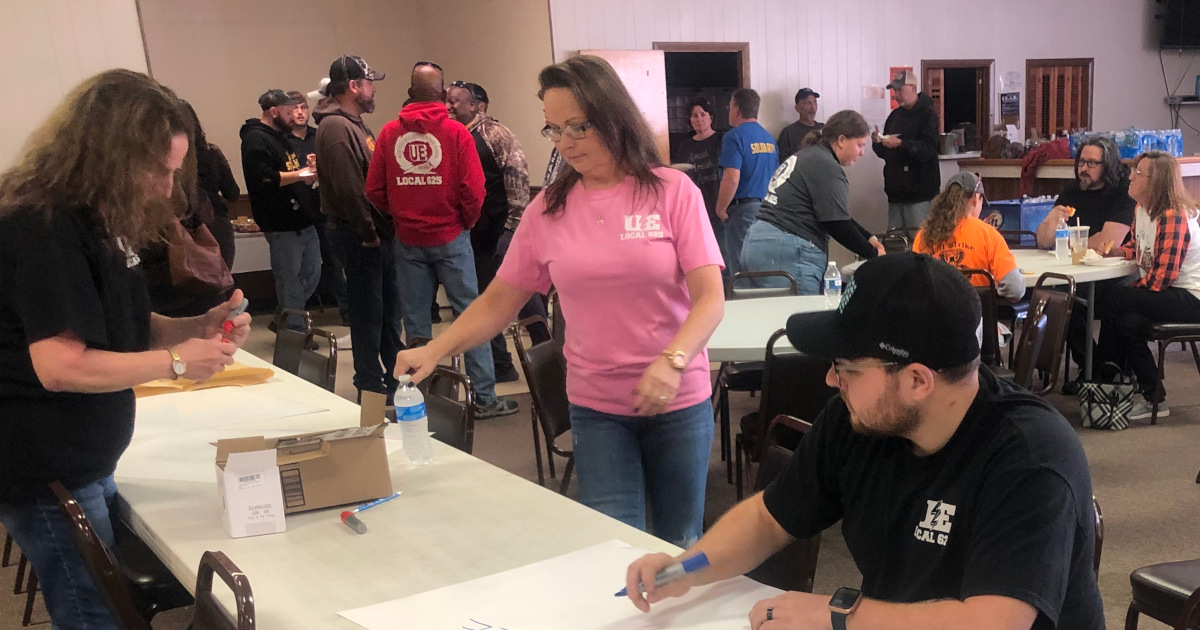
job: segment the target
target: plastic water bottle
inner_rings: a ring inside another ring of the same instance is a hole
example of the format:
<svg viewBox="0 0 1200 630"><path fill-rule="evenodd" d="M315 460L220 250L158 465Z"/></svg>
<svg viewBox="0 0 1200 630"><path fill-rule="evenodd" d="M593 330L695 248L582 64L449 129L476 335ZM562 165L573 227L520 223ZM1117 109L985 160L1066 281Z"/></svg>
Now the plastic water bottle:
<svg viewBox="0 0 1200 630"><path fill-rule="evenodd" d="M404 453L410 464L417 466L429 463L432 459L432 446L428 431L428 420L423 395L412 382L409 375L398 376L399 385L394 397L397 420L400 426Z"/></svg>
<svg viewBox="0 0 1200 630"><path fill-rule="evenodd" d="M824 285L825 307L837 307L840 302L842 290L842 278L835 261L829 261L824 277Z"/></svg>
<svg viewBox="0 0 1200 630"><path fill-rule="evenodd" d="M1068 225L1064 219L1059 218L1055 233L1055 256L1059 259L1070 259L1069 240L1069 230Z"/></svg>

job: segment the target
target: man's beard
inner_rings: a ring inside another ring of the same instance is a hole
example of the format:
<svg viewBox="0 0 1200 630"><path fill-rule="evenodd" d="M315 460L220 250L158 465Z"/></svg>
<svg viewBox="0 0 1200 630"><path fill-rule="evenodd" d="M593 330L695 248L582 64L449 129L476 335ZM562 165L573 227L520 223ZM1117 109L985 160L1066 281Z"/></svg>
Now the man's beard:
<svg viewBox="0 0 1200 630"><path fill-rule="evenodd" d="M1078 177L1080 189L1086 191L1102 188L1103 184L1100 180L1089 178L1085 179L1081 177L1079 179Z"/></svg>
<svg viewBox="0 0 1200 630"><path fill-rule="evenodd" d="M880 399L873 409L861 413L859 418L851 417L852 429L858 434L870 437L894 437L907 438L916 428L920 424L921 416L919 409L915 406L904 406L893 402L897 397L898 386L889 386L887 394Z"/></svg>
<svg viewBox="0 0 1200 630"><path fill-rule="evenodd" d="M368 114L372 113L375 109L375 102L374 97L367 98L366 96L360 94L356 96L355 102L363 113Z"/></svg>
<svg viewBox="0 0 1200 630"><path fill-rule="evenodd" d="M285 121L283 117L279 115L273 116L271 125L275 130L286 133L291 131L292 127Z"/></svg>

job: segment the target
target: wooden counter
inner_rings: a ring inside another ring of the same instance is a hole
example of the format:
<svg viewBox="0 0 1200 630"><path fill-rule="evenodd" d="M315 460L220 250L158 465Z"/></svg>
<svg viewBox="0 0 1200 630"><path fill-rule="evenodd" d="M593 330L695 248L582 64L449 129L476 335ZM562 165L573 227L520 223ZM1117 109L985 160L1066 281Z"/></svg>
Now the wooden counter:
<svg viewBox="0 0 1200 630"><path fill-rule="evenodd" d="M958 160L959 170L978 173L982 177L988 198L996 200L1007 199L1015 199L1020 197L1020 179L1022 159L986 159L978 158ZM1054 159L1047 161L1038 169L1031 196L1058 195L1066 184L1075 178L1074 159ZM1194 197L1200 198L1200 157L1193 156L1177 158L1180 163L1185 186Z"/></svg>

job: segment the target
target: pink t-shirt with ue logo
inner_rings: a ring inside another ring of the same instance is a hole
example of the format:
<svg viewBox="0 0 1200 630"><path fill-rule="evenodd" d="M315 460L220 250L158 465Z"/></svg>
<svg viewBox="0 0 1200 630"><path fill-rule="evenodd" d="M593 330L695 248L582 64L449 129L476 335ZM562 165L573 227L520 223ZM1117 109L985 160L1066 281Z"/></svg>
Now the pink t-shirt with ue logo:
<svg viewBox="0 0 1200 630"><path fill-rule="evenodd" d="M653 172L663 180L661 190L637 192L633 177L608 190L587 190L579 183L571 190L561 214L546 217L544 195L540 193L526 209L497 277L519 288L545 294L553 283L558 291L567 328L564 354L568 364L567 391L571 403L609 414L634 415L635 388L649 364L667 349L692 307L684 274L705 265L724 266L700 192L687 175L663 166ZM668 410L672 411L695 405L712 396L707 351L703 351L693 358L682 375L681 388Z"/></svg>

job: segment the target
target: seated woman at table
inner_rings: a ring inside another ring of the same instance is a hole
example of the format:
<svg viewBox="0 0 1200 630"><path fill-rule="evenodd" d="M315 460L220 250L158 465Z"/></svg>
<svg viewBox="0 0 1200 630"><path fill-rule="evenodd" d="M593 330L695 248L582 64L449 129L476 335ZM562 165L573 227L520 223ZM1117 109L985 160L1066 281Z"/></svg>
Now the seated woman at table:
<svg viewBox="0 0 1200 630"><path fill-rule="evenodd" d="M746 271L785 271L795 279L802 295L820 295L827 262L830 236L863 259L883 255L884 249L878 239L854 220L849 213L849 184L844 168L854 164L862 155L871 131L864 118L853 110L843 110L830 117L823 128L812 132L804 139L803 148L783 161L773 175L756 221L749 230L741 254L741 268ZM788 286L786 279L774 277L748 279L755 288L780 288Z"/></svg>
<svg viewBox="0 0 1200 630"><path fill-rule="evenodd" d="M978 218L983 206L984 189L981 180L973 173L961 171L952 176L943 189L932 201L929 214L914 239L912 251L930 254L962 270L975 269L988 271L996 281L998 294L1014 302L1021 300L1025 292L1025 280L1006 241L994 227ZM974 274L970 279L975 286L986 286L986 279Z"/></svg>
<svg viewBox="0 0 1200 630"><path fill-rule="evenodd" d="M580 502L635 527L645 529L648 498L654 535L678 545L691 544L701 535L709 457L714 429L706 343L723 315L722 260L700 191L686 175L661 165L649 127L614 70L601 58L584 55L544 68L538 76L546 123L543 133L567 161L562 173L529 204L494 283L444 332L426 346L398 353L396 373L412 372L416 381L429 375L440 359L482 343L504 329L533 293L545 293L554 283L567 325L564 352L567 363L567 385Z"/></svg>
<svg viewBox="0 0 1200 630"><path fill-rule="evenodd" d="M1132 237L1123 247L1111 249L1109 255L1138 261L1139 277L1130 285L1113 286L1108 297L1107 318L1100 332L1097 361L1113 361L1127 366L1135 375L1141 395L1136 401L1130 415L1131 420L1151 417L1151 403L1157 398L1159 418L1169 415L1166 397L1143 329L1154 323L1200 323L1200 227L1196 203L1185 190L1178 162L1166 152L1150 151L1136 157L1130 178L1129 193L1137 203Z"/></svg>
<svg viewBox="0 0 1200 630"><path fill-rule="evenodd" d="M72 492L101 540L111 548L115 544L108 510L116 494L113 472L133 433L135 409L133 386L161 378L205 379L229 364L249 329L249 315L236 317L233 330L222 339L222 323L242 296L238 290L229 302L195 318L173 319L153 315L136 252L169 226L179 191L175 178L189 151L189 125L174 94L145 75L125 70L111 70L92 77L76 88L33 135L23 155L0 178L0 386L0 522L34 566L54 629L117 628L68 534L69 528L46 484L57 480Z"/></svg>

